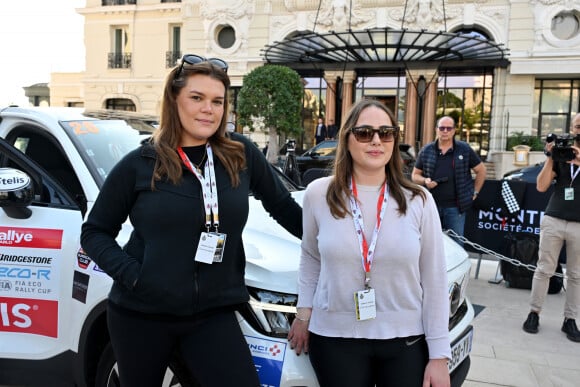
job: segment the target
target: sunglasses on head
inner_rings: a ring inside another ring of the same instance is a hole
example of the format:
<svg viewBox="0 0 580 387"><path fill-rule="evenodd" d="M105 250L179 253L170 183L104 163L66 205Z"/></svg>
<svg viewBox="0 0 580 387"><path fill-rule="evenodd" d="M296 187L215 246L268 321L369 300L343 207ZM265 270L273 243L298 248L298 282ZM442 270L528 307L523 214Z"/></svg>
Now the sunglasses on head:
<svg viewBox="0 0 580 387"><path fill-rule="evenodd" d="M437 128L441 131L445 131L443 132L448 131L446 132L454 131L455 129L454 127L450 126L440 126Z"/></svg>
<svg viewBox="0 0 580 387"><path fill-rule="evenodd" d="M389 142L394 141L395 137L398 133L400 127L383 125L378 128L374 128L370 126L364 126L354 127L349 130L354 136L357 141L364 143L371 142L373 138L375 133L378 133L379 139L383 142Z"/></svg>
<svg viewBox="0 0 580 387"><path fill-rule="evenodd" d="M208 62L222 69L227 73L228 68L228 64L224 60L217 58L206 58L198 55L192 54L185 54L181 59L181 64L179 69L176 74L175 78L179 78L183 70L185 65L194 66L201 63Z"/></svg>

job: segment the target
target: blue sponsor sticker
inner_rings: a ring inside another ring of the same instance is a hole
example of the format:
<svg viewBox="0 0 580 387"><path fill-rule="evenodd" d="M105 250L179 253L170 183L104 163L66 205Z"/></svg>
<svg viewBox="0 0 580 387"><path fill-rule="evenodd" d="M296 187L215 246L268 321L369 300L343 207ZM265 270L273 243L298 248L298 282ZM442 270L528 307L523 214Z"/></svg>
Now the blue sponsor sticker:
<svg viewBox="0 0 580 387"><path fill-rule="evenodd" d="M260 380L261 386L274 387L279 387L281 379L285 353L288 342L271 340L249 336L244 336L247 342L253 358Z"/></svg>

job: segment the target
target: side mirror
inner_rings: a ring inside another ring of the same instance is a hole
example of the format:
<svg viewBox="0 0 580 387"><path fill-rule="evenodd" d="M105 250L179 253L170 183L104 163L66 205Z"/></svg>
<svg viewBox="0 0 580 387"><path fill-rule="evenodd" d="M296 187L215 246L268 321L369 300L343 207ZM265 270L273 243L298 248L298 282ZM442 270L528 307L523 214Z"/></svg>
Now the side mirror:
<svg viewBox="0 0 580 387"><path fill-rule="evenodd" d="M34 197L34 192L33 183L30 177L25 173L19 170L11 168L0 168L0 206L9 217L17 219L26 219L30 217L33 212L28 208Z"/></svg>

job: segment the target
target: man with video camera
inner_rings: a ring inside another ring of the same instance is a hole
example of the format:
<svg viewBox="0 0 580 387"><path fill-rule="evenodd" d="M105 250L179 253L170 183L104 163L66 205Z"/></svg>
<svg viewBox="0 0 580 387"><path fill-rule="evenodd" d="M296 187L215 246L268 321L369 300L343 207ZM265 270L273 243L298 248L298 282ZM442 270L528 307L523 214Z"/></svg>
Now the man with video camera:
<svg viewBox="0 0 580 387"><path fill-rule="evenodd" d="M537 178L537 191L546 192L555 180L554 190L550 198L540 226L539 258L533 278L530 300L531 311L523 325L523 331L535 334L539 329L539 316L547 293L550 277L555 273L561 248L566 242L566 269L567 285L566 300L564 310L564 321L561 329L571 341L580 342L580 334L575 321L580 303L580 176L580 113L575 115L572 121L571 136L564 136L548 135L545 148L546 160L542 169Z"/></svg>

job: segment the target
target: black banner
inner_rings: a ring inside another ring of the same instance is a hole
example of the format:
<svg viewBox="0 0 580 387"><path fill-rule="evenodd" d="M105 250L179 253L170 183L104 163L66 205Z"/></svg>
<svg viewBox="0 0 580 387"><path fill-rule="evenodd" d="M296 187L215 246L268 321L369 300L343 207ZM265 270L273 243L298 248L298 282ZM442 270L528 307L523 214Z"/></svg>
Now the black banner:
<svg viewBox="0 0 580 387"><path fill-rule="evenodd" d="M537 191L535 183L529 183L522 181L507 181L511 190L520 208L511 214L502 195L502 184L505 180L486 180L482 189L472 208L467 214L465 226L465 237L471 241L500 254L504 254L507 244L507 236L512 235L530 234L539 238L540 228L540 223L553 188L543 193ZM468 244L465 244L465 250L480 253Z"/></svg>

